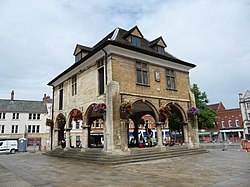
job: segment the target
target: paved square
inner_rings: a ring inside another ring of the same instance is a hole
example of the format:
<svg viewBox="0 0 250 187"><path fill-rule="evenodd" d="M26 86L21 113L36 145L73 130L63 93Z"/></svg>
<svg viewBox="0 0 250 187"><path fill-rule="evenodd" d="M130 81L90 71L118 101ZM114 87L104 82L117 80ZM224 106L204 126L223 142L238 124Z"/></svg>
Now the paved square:
<svg viewBox="0 0 250 187"><path fill-rule="evenodd" d="M46 187L53 186L78 187L82 186L91 187L100 186L115 187L120 186L124 187L149 186L159 187L166 186L199 186L228 186L249 186L250 182L250 153L239 150L229 150L225 151L219 150L209 150L212 152L205 154L188 156L145 162L108 166L85 163L81 161L50 157L44 155L40 153L20 153L13 155L0 155L0 186L5 187L16 186L20 187L29 186L42 186Z"/></svg>

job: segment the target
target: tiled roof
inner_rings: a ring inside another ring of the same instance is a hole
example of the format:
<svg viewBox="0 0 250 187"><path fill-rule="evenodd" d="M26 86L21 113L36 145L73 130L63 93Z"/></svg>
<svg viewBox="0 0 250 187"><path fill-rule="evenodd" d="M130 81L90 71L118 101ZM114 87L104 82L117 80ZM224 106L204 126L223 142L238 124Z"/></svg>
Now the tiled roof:
<svg viewBox="0 0 250 187"><path fill-rule="evenodd" d="M0 112L13 112L36 113L47 113L47 108L45 103L41 101L37 101L19 100L12 100L0 99Z"/></svg>
<svg viewBox="0 0 250 187"><path fill-rule="evenodd" d="M152 48L152 41L154 45L160 38L165 43L162 38L163 37L160 37L155 40L151 41L151 42L144 38L140 31L137 26L134 27L128 31L120 28L117 28L111 32L95 45L92 47L83 46L78 44L78 47L81 46L85 49L89 49L90 53L82 58L82 59L75 63L48 83L48 85L52 85L54 81L55 81L81 64L96 53L101 50L105 47L109 45L112 45L117 46L123 48L152 56L166 60L172 61L172 62L193 68L197 65L187 62L183 61L177 58L165 51L164 55L159 53L159 52ZM141 38L141 47L137 47L132 44L127 38L135 29L138 29L138 31L141 35L143 38Z"/></svg>
<svg viewBox="0 0 250 187"><path fill-rule="evenodd" d="M217 104L213 104L207 105L210 109L217 110L219 106L220 103L215 103Z"/></svg>

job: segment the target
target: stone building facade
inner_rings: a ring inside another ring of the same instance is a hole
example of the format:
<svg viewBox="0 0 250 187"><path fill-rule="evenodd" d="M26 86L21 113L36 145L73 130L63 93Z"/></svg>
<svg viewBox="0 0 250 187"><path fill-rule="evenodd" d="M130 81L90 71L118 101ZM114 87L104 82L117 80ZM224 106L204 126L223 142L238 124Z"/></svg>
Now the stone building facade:
<svg viewBox="0 0 250 187"><path fill-rule="evenodd" d="M239 94L239 102L242 115L243 120L244 134L244 139L246 139L250 140L250 92L248 89L244 95L243 94Z"/></svg>
<svg viewBox="0 0 250 187"><path fill-rule="evenodd" d="M150 115L154 118L156 128L158 133L157 142L157 146L162 146L162 128L166 127L168 123L167 117L165 117L159 112L161 108L167 107L181 119L183 141L188 144L190 148L199 147L198 128L196 116L188 115L188 109L195 106L194 96L190 90L189 70L195 67L195 65L178 59L171 55L165 51L166 45L162 37L160 37L152 41L146 40L137 26L128 31L120 28L115 29L94 46L90 48L82 45L77 45L74 52L75 58L75 63L48 83L53 89L53 118L54 122L53 135L53 144L54 148L59 147L61 139L66 138L66 149L76 145L77 141L76 138L80 139L81 145L84 150L91 147L91 134L97 128L94 128L97 120L101 121L101 126L97 126L102 128L103 138L100 140L103 146L103 151L115 154L123 154L130 151L129 142L129 119L134 122L135 139L138 143L139 138L138 131L140 122L143 116ZM124 109L130 108L129 112Z"/></svg>

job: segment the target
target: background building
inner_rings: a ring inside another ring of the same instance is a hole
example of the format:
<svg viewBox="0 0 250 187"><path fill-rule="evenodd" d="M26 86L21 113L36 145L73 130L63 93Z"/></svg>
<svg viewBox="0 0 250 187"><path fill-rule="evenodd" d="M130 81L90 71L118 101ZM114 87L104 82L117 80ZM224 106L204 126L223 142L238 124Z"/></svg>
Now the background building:
<svg viewBox="0 0 250 187"><path fill-rule="evenodd" d="M250 140L250 92L248 89L244 95L243 94L239 94L239 102L242 115L244 128L244 138Z"/></svg>
<svg viewBox="0 0 250 187"><path fill-rule="evenodd" d="M12 90L10 99L0 99L0 138L13 138L17 139L22 138L26 138L28 143L28 149L36 149L45 150L50 149L50 128L46 126L46 118L51 117L52 105L52 101L49 96L44 95L43 101L16 100L14 98L14 91Z"/></svg>
<svg viewBox="0 0 250 187"><path fill-rule="evenodd" d="M233 142L240 141L243 136L243 122L240 108L230 109L225 109L225 108L222 102L218 103L207 106L212 109L216 112L216 115L214 124L214 128L207 130L209 131L201 132L201 134L203 133L205 137L206 135L205 141L229 141Z"/></svg>

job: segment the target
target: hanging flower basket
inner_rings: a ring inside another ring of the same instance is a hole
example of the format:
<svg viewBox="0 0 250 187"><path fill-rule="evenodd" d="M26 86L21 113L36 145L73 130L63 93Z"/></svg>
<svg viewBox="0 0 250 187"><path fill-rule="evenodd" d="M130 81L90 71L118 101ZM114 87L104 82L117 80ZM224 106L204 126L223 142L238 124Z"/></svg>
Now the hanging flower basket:
<svg viewBox="0 0 250 187"><path fill-rule="evenodd" d="M198 115L200 111L199 110L198 108L192 107L188 109L188 114L193 115L193 116Z"/></svg>
<svg viewBox="0 0 250 187"><path fill-rule="evenodd" d="M64 126L66 124L66 120L63 114L60 113L57 117L56 119L57 121L58 127Z"/></svg>
<svg viewBox="0 0 250 187"><path fill-rule="evenodd" d="M98 113L99 114L104 114L106 111L106 104L104 103L99 103L101 104L96 104L94 107L94 112Z"/></svg>
<svg viewBox="0 0 250 187"><path fill-rule="evenodd" d="M51 126L52 128L53 124L54 124L52 119L47 118L46 120L46 124L47 126Z"/></svg>
<svg viewBox="0 0 250 187"><path fill-rule="evenodd" d="M72 110L70 113L71 118L73 119L73 117L75 121L82 120L82 113L78 110Z"/></svg>
<svg viewBox="0 0 250 187"><path fill-rule="evenodd" d="M160 122L165 122L167 118L171 115L171 108L168 106L165 106L161 107L159 111L160 115Z"/></svg>
<svg viewBox="0 0 250 187"><path fill-rule="evenodd" d="M120 107L120 111L124 113L130 114L132 110L132 103L133 102L130 101L122 103L122 105Z"/></svg>

